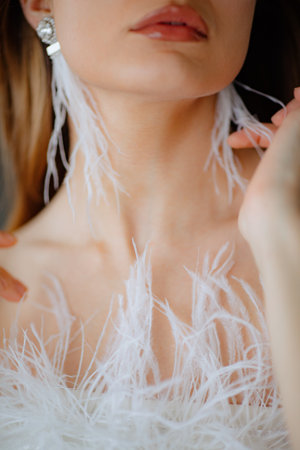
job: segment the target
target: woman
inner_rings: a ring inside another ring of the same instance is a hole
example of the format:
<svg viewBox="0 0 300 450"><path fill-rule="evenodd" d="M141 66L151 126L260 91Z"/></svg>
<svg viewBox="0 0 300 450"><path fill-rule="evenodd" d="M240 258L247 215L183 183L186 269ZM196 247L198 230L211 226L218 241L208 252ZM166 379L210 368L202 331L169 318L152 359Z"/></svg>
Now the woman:
<svg viewBox="0 0 300 450"><path fill-rule="evenodd" d="M7 151L18 151L16 169L19 192L8 227L17 231L18 245L1 250L0 266L29 286L27 298L21 304L1 303L2 357L0 378L2 399L1 441L9 448L288 448L287 424L292 446L299 447L299 311L297 288L300 239L298 228L299 215L297 203L300 93L297 89L287 109L278 113L267 128L257 123L246 111L231 83L242 69L247 53L254 15L266 23L267 2L220 0L168 3L127 0L75 2L71 0L20 0L25 19L17 2L5 0L3 4L2 43L3 67L1 83L8 87L11 116L5 118L1 134ZM57 37L46 44L52 60L54 127L47 155L45 149L51 133L51 106L49 88L50 65L34 32L44 18L54 17ZM288 6L279 1L276 6L295 22L298 2ZM60 133L67 112L68 118L63 141L70 154L65 156ZM239 127L226 144L231 119ZM156 19L156 26L139 22L149 14ZM255 142L268 149L262 160L260 150L251 148ZM280 397L272 370L270 344L279 387ZM290 75L281 93L289 98ZM42 194L49 204L41 210ZM254 132L239 130L243 124Z"/></svg>

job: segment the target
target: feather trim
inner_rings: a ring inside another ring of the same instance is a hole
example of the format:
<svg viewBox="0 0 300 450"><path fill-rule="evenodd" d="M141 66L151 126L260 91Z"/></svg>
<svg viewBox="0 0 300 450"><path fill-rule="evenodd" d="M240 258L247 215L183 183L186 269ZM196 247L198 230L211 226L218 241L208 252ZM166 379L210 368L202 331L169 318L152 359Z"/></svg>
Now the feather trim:
<svg viewBox="0 0 300 450"><path fill-rule="evenodd" d="M177 318L167 302L156 298L151 289L151 266L148 256L148 246L140 257L136 251L136 263L131 267L130 276L126 283L126 297L120 296L116 300L119 306L114 329L105 357L97 361L96 348L91 361L97 368L94 372L88 371L80 381L75 377L74 388L68 388L68 378L63 371L65 358L73 338L71 331L74 318L70 313L61 287L55 277L48 275L53 287L47 290L52 312L57 318L59 332L56 336L44 337L42 326L39 332L31 325L34 341L28 337L28 330L20 330L17 323L1 351L0 378L0 424L1 448L6 449L144 449L256 449L289 449L288 435L276 386L271 380L272 372L268 334L261 303L250 285L241 279L232 276L244 289L255 308L263 332L250 323L244 304L231 287L228 273L233 263L233 250L225 257L230 245L227 241L210 264L209 252L205 256L202 267L202 273L185 268L191 279L192 291L192 325L188 326ZM159 366L151 345L152 312L156 308L163 312L171 325L175 341L175 363L172 377L165 381L160 380ZM220 343L216 326L217 321L224 327L230 358L229 365L223 366L220 360ZM231 405L228 400L239 393L243 395L242 405ZM241 324L251 338L251 345L245 347ZM55 352L51 358L48 354L47 347L56 340ZM223 306L219 300L222 292L226 294L228 308ZM148 384L147 377L150 372L153 376L154 383ZM271 406L266 407L265 392L269 392L268 400ZM102 345L103 332L99 337L98 346ZM84 342L84 325L81 330Z"/></svg>

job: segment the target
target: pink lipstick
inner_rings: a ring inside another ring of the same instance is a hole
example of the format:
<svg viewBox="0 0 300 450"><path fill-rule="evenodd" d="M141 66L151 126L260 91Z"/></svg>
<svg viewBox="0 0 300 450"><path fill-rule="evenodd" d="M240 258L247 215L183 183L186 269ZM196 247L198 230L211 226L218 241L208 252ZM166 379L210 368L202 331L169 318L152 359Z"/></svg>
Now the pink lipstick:
<svg viewBox="0 0 300 450"><path fill-rule="evenodd" d="M146 35L151 38L164 40L177 41L201 41L207 39L208 35L208 28L205 22L199 14L194 9L189 6L185 6L169 5L154 11L148 14L140 21L129 30Z"/></svg>

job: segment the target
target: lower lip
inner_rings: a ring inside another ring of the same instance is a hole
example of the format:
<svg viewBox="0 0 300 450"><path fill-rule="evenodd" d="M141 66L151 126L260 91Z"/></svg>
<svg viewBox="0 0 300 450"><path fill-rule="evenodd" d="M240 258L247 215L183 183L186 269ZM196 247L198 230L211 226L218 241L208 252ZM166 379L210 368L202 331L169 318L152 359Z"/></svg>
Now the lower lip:
<svg viewBox="0 0 300 450"><path fill-rule="evenodd" d="M181 26L162 24L154 24L142 28L138 30L130 30L132 31L146 35L150 38L168 41L202 41L206 39L206 37L198 33L195 29L185 26Z"/></svg>

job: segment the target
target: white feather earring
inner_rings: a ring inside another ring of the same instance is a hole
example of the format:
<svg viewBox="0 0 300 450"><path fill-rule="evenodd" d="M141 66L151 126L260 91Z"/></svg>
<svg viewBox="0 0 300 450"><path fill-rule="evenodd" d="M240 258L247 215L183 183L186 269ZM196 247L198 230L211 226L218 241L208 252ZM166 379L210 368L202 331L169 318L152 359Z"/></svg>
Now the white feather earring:
<svg viewBox="0 0 300 450"><path fill-rule="evenodd" d="M104 176L108 177L114 187L117 203L119 209L119 191L125 192L118 180L118 173L112 168L108 150L108 140L121 153L120 149L110 136L96 104L89 90L71 70L60 50L60 46L57 41L54 21L52 17L47 17L42 20L37 29L37 33L43 42L49 44L46 51L52 60L52 85L53 107L55 115L54 129L49 143L47 159L48 163L44 192L45 203L49 203L49 187L52 178L56 190L59 183L56 165L56 156L59 149L62 161L67 170L67 174L64 181L67 186L70 205L75 216L70 186L70 182L75 166L76 155L79 151L83 153L85 162L84 171L89 206L95 188L98 201L102 196L106 201L105 192L102 181ZM247 181L239 173L240 162L228 144L227 140L232 122L236 124L238 129L247 128L257 133L272 138L270 131L250 114L232 83L219 93L216 110L215 123L212 132L211 148L206 162L203 169L205 172L212 163L215 190L218 195L219 191L216 176L216 167L217 163L226 172L228 183L228 203L232 203L232 193L235 183L245 192ZM67 115L74 124L77 135L77 141L72 151L69 162L67 161L63 147L61 131ZM253 144L261 157L263 152L253 141Z"/></svg>
<svg viewBox="0 0 300 450"><path fill-rule="evenodd" d="M240 167L240 161L234 154L231 147L227 144L227 139L230 133L231 122L237 126L237 131L244 129L261 159L264 153L251 136L251 131L260 136L265 136L271 142L273 134L268 128L257 120L248 110L232 83L219 93L216 110L215 123L212 132L212 140L211 149L204 167L205 172L211 163L213 170L213 176L216 193L219 194L219 191L216 178L216 166L217 162L226 172L228 183L228 203L232 203L232 193L235 183L245 192L247 186L248 180L241 177L238 171L238 167ZM285 105L282 102L271 96L256 90L246 85L236 81L235 83L247 90L267 98L285 109Z"/></svg>
<svg viewBox="0 0 300 450"><path fill-rule="evenodd" d="M48 148L47 157L47 170L44 188L44 202L49 203L49 189L52 178L56 190L59 184L56 162L57 151L59 150L62 161L67 170L67 174L64 181L67 185L69 202L75 217L70 186L70 181L75 167L76 157L79 151L83 153L85 162L84 171L89 206L95 187L98 198L106 196L102 181L104 175L108 177L113 184L117 200L119 191L124 191L118 180L118 174L112 167L108 152L108 139L120 153L122 151L111 138L90 92L75 74L73 74L60 50L60 46L57 40L54 19L46 16L39 24L37 32L43 43L50 44L46 50L52 61L52 100L55 117L54 126ZM68 163L62 141L62 128L68 115L75 127L77 135L77 141L72 152Z"/></svg>

